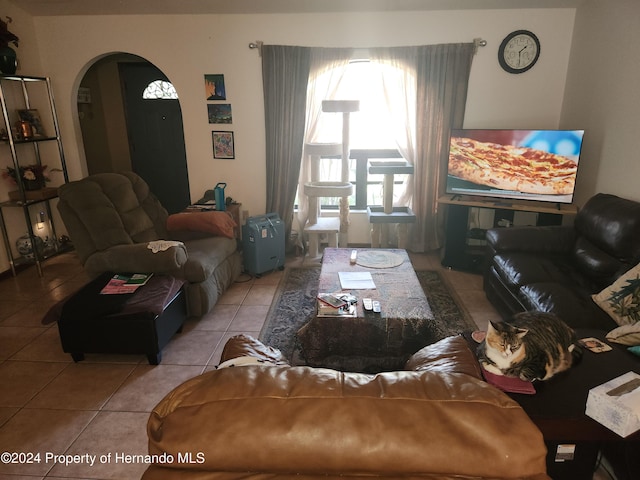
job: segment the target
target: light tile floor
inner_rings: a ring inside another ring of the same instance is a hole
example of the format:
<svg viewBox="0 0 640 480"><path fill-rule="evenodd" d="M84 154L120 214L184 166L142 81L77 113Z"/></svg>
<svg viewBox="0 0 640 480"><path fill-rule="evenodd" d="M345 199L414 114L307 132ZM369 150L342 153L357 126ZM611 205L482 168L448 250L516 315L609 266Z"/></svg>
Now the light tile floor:
<svg viewBox="0 0 640 480"><path fill-rule="evenodd" d="M122 455L141 455L147 452L146 424L150 411L171 389L186 380L214 367L219 361L222 347L228 338L241 332L258 336L283 272L277 271L254 279L245 274L223 296L211 312L198 319L189 319L184 328L164 349L160 366L149 366L144 355L105 355L87 354L84 362L75 363L61 349L56 325L41 325L42 317L54 303L81 287L88 279L72 252L47 261L42 279L32 267L0 282L0 452L40 453L39 462L24 464L0 463L0 480L72 478L91 479L140 479L146 464L123 462ZM499 318L484 296L481 277L474 274L443 270L436 255L411 255L415 269L441 269L468 311L482 329L490 318ZM65 465L52 455L78 455L76 463ZM301 258L290 258L286 266L296 266ZM96 455L92 466L88 455Z"/></svg>

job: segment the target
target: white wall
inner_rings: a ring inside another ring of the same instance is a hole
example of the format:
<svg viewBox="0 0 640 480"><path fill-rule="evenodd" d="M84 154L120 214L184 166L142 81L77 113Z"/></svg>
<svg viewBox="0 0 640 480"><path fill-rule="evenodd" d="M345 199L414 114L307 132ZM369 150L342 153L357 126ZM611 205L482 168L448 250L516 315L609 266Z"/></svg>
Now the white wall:
<svg viewBox="0 0 640 480"><path fill-rule="evenodd" d="M578 10L575 27L561 124L565 126L581 124L586 130L576 191L577 203L583 203L596 192L611 193L635 200L640 200L640 189L637 184L640 173L640 156L637 152L640 104L640 91L638 84L640 77L640 3L636 0L610 0L604 3L596 0L587 0Z"/></svg>
<svg viewBox="0 0 640 480"><path fill-rule="evenodd" d="M489 45L479 49L472 68L465 127L511 127L556 128L559 124L575 13L574 9L489 10L345 14L276 14L272 15L94 16L38 17L34 19L42 68L52 79L70 176L74 180L86 174L75 100L78 84L89 64L107 53L126 52L142 56L160 68L175 85L181 100L190 183L193 200L220 180L228 183L226 193L242 203L251 215L265 212L265 138L260 57L257 50L248 49L248 42L260 40L268 44L319 46L390 46L466 42L482 36ZM228 100L233 110L233 124L227 127L235 132L236 160L216 160L212 159L211 132L216 127L208 124L203 82L203 74L224 73ZM510 75L501 70L497 61L497 47L509 32L522 28L531 29L541 40L541 57L536 67L523 75Z"/></svg>
<svg viewBox="0 0 640 480"><path fill-rule="evenodd" d="M165 72L177 89L181 100L191 187L194 197L220 180L228 182L227 192L257 214L264 210L265 184L263 106L260 61L257 51L247 48L250 41L261 40L265 43L322 46L405 45L471 41L475 37L484 37L490 45L482 48L474 61L469 97L467 124L475 126L509 126L556 127L559 122L574 14L573 10L508 10L504 11L431 12L387 14L249 15L53 17L35 18L44 69L53 79L71 173L76 178L83 174L82 157L79 147L73 92L82 72L94 58L109 52L124 51L145 57ZM203 76L206 72L225 74L228 101L232 104L237 158L232 161L212 160L210 126L207 121ZM539 34L543 52L538 66L526 74L517 76L504 73L497 64L495 49L505 34L524 26Z"/></svg>

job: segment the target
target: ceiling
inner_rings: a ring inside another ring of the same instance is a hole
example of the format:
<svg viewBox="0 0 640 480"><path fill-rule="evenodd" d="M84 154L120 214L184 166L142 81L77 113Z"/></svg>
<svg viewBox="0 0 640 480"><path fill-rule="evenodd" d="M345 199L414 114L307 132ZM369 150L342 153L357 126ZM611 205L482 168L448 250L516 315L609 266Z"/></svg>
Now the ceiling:
<svg viewBox="0 0 640 480"><path fill-rule="evenodd" d="M64 15L115 15L138 14L203 14L288 13L347 12L445 10L534 8L575 8L585 0L9 0L33 16Z"/></svg>

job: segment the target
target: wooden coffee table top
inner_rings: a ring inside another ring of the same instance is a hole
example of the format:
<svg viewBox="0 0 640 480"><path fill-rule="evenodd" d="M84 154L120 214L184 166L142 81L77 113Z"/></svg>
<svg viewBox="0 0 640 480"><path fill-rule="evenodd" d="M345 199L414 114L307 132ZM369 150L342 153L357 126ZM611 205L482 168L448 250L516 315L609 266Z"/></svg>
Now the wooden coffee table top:
<svg viewBox="0 0 640 480"><path fill-rule="evenodd" d="M403 250L357 249L360 254L367 251L388 252L402 260L399 265L387 268L371 268L358 264L352 265L349 261L352 249L327 248L324 252L322 268L319 283L318 293L350 292L358 299L356 317L314 317L298 331L298 337L304 357L308 365L348 371L373 372L401 368L411 354L433 341L433 314L407 253ZM342 290L338 272L370 272L376 289ZM365 312L362 303L363 298L381 301L381 313Z"/></svg>
<svg viewBox="0 0 640 480"><path fill-rule="evenodd" d="M318 293L350 292L358 298L357 317L364 318L365 314L361 301L364 297L381 302L380 318L427 319L432 319L433 315L409 257L406 251L401 249L356 249L360 257L369 252L376 254L387 252L402 259L402 264L387 268L371 268L358 263L354 265L350 264L350 254L355 249L343 248L328 248L324 251L318 289ZM370 272L376 288L359 290L342 290L338 272Z"/></svg>

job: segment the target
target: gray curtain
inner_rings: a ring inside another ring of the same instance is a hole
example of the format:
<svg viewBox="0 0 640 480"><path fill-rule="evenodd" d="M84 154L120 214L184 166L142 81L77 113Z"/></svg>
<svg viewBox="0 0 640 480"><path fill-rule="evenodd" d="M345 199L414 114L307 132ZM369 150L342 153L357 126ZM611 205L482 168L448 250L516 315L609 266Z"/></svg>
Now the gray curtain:
<svg viewBox="0 0 640 480"><path fill-rule="evenodd" d="M452 128L462 128L466 104L468 83L475 47L474 43L421 46L416 49L415 65L417 78L416 148L417 160L414 166L412 207L417 217L417 221L412 230L410 240L410 249L419 253L439 248L444 237L444 224L442 212L438 211L437 199L439 195L444 193L444 183L446 178L450 132Z"/></svg>
<svg viewBox="0 0 640 480"><path fill-rule="evenodd" d="M262 45L262 67L265 113L266 147L266 209L268 213L276 212L285 223L287 244L289 239L293 217L293 210L300 169L304 139L306 101L310 62L310 48L306 47Z"/></svg>
<svg viewBox="0 0 640 480"><path fill-rule="evenodd" d="M461 128L463 124L469 75L475 50L475 43L466 43L368 49L371 60L390 65L407 72L412 72L412 81L407 77L405 82L416 81L416 99L415 119L406 118L407 138L404 142L405 148L400 149L403 156L414 165L414 172L399 205L410 205L416 216L416 222L412 227L409 239L409 249L416 252L423 252L440 248L444 234L443 216L438 210L437 198L442 192L447 169L449 139L451 128ZM404 108L398 105L390 105L389 108Z"/></svg>
<svg viewBox="0 0 640 480"><path fill-rule="evenodd" d="M437 200L446 177L449 135L452 128L461 128L463 123L469 75L476 46L472 43L372 49L373 56L380 59L388 55L395 58L391 59L414 70L417 83L417 104L415 129L414 173L411 188L411 206L418 219L411 232L409 249L413 251L422 252L440 248L444 234L442 215L438 210ZM301 162L304 139L306 95L309 76L311 48L264 45L262 51L267 153L267 212L278 212L287 227L287 239L291 228L293 209Z"/></svg>

